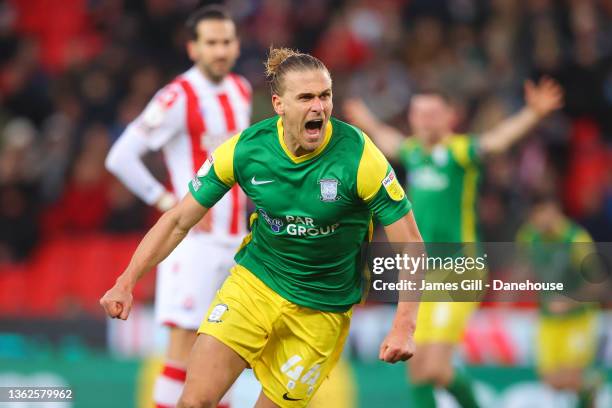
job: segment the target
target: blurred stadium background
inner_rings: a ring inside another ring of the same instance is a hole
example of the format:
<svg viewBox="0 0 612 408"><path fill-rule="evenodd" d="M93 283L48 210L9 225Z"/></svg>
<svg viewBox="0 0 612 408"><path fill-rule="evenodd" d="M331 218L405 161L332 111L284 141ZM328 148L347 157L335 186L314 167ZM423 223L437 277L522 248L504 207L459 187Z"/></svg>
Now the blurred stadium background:
<svg viewBox="0 0 612 408"><path fill-rule="evenodd" d="M191 0L9 0L0 3L0 385L66 385L75 389L74 407L146 407L165 333L152 322L153 274L139 285L136 295L140 306L127 323L105 321L97 301L126 264L140 237L159 215L139 201L104 170L104 159L111 144L161 86L190 65L184 50L183 20L200 2ZM405 114L411 94L420 87L436 86L448 91L459 111L459 129L478 133L519 108L522 103L522 81L548 74L559 80L566 92L566 108L548 119L524 144L488 163L480 197L481 230L485 241L511 241L526 212L526 191L559 182L565 212L586 227L596 241L612 241L612 0L371 0L351 1L233 0L225 3L237 18L243 49L236 69L254 84L254 122L272 114L268 92L261 65L269 45L293 47L320 57L332 71L337 115L341 117L341 103L346 96L362 96L379 117L407 131ZM478 391L486 407L568 407L571 396L555 394L539 383L533 370L535 305L489 304L476 314L464 338L459 359L478 380ZM376 362L378 344L390 324L391 307L371 305L357 309L341 372L316 403L323 407L407 407L404 368ZM608 310L602 316L597 362L609 372L612 364L612 313ZM235 407L247 406L255 384L247 377L240 385ZM612 384L608 382L599 399L600 407L612 407ZM160 177L164 174L163 162L155 155L147 159ZM453 407L451 400L441 393L442 407Z"/></svg>

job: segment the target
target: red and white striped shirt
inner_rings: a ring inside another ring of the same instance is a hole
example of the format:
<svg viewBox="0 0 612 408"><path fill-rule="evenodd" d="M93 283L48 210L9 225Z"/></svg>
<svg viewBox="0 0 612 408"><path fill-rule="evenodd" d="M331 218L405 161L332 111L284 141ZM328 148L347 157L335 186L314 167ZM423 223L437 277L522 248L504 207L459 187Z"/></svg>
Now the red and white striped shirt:
<svg viewBox="0 0 612 408"><path fill-rule="evenodd" d="M144 142L148 150L161 150L167 167L173 191L179 200L188 192L188 182L216 147L232 136L249 126L251 111L251 87L245 78L235 74L229 74L219 83L210 82L195 65L159 91L150 102L140 116L131 123L109 154L109 159L115 149L127 149L138 150L136 144L120 143L123 138L138 138L139 142ZM233 240L243 236L246 231L245 219L246 197L236 184L208 213L204 223L204 231L213 235L215 239L229 238ZM152 204L157 200L163 191L163 186L149 174L124 174L122 178L118 171L114 171L130 189L147 203Z"/></svg>

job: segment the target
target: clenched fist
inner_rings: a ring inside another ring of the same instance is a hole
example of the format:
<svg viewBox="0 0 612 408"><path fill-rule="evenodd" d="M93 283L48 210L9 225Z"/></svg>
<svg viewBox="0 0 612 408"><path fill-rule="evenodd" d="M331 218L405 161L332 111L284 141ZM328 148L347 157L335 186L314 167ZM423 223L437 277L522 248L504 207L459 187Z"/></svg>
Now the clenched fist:
<svg viewBox="0 0 612 408"><path fill-rule="evenodd" d="M409 359L414 355L415 349L415 344L412 335L404 332L398 329L392 329L381 344L379 354L379 359L391 363L395 363L399 361L405 361Z"/></svg>
<svg viewBox="0 0 612 408"><path fill-rule="evenodd" d="M112 318L118 318L123 320L127 319L131 310L133 301L133 297L131 292L123 287L116 284L109 290L108 290L100 300L100 304L104 309L107 315Z"/></svg>

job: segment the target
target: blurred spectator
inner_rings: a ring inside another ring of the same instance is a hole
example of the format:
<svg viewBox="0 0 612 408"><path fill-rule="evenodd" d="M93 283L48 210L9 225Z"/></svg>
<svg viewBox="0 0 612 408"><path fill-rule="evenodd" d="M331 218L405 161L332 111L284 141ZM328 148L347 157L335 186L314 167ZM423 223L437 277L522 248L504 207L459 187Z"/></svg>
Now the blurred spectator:
<svg viewBox="0 0 612 408"><path fill-rule="evenodd" d="M22 39L17 42L15 53L12 58L5 63L0 70L0 91L5 109L9 111L11 115L27 117L39 125L50 112L51 108L48 92L48 78L45 72L40 69L39 48L38 43L30 39Z"/></svg>
<svg viewBox="0 0 612 408"><path fill-rule="evenodd" d="M583 119L575 121L573 129L570 147L572 151L572 156L568 164L565 189L565 198L570 214L579 218L591 215L601 207L604 193L608 179L608 172L611 167L609 159L610 155L605 151L598 128L592 120Z"/></svg>
<svg viewBox="0 0 612 408"><path fill-rule="evenodd" d="M109 210L106 217L103 230L113 233L125 233L143 230L147 224L147 217L149 213L149 208L138 199L117 180L114 179L109 182L108 189L108 200Z"/></svg>
<svg viewBox="0 0 612 408"><path fill-rule="evenodd" d="M20 35L34 39L41 49L41 61L48 72L54 73L65 68L69 65L89 60L100 51L103 44L100 34L95 31L88 8L90 2L83 0L64 0L60 8L54 1L44 0L38 0L20 1L14 0L10 2L18 16L17 23L15 29Z"/></svg>
<svg viewBox="0 0 612 408"><path fill-rule="evenodd" d="M40 192L43 202L48 203L56 202L63 190L66 173L70 164L71 156L71 138L74 125L66 115L60 113L56 113L45 120L42 129L42 139L40 143L43 153L39 161L41 188Z"/></svg>
<svg viewBox="0 0 612 408"><path fill-rule="evenodd" d="M31 122L25 119L14 119L7 124L2 132L0 156L0 263L12 261L20 261L25 259L38 241L38 220L39 198L37 188L37 177L35 164L37 160L35 146L36 131Z"/></svg>
<svg viewBox="0 0 612 408"><path fill-rule="evenodd" d="M108 190L110 177L104 168L104 160L109 148L110 137L108 132L104 126L98 123L93 123L85 132L82 146L76 158L69 174L67 183L64 191L58 202L48 209L45 215L45 232L49 235L65 233L75 234L99 231L104 225L109 212L109 203Z"/></svg>
<svg viewBox="0 0 612 408"><path fill-rule="evenodd" d="M366 98L373 108L373 112L379 117L384 120L388 120L399 115L405 120L405 108L408 104L413 88L406 71L401 64L385 58L380 58L373 61L364 69L354 73L348 85L348 90L350 95L355 97Z"/></svg>
<svg viewBox="0 0 612 408"><path fill-rule="evenodd" d="M350 25L345 15L336 15L329 26L320 39L314 50L314 55L323 60L328 68L333 72L344 73L358 68L371 57L371 51L365 41L358 37Z"/></svg>

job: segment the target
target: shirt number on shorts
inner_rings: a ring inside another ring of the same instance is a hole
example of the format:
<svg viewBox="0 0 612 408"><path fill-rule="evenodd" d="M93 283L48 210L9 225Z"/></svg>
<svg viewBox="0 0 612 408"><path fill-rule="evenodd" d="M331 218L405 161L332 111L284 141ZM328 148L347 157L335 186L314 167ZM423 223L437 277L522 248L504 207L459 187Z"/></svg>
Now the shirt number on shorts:
<svg viewBox="0 0 612 408"><path fill-rule="evenodd" d="M321 368L320 364L316 364L312 367L303 375L301 374L304 370L304 365L297 364L303 360L299 355L292 355L281 367L281 372L288 376L290 380L289 380L286 387L290 390L294 389L298 381L304 384L308 385L307 395L310 395L314 390L314 386L319 378Z"/></svg>

